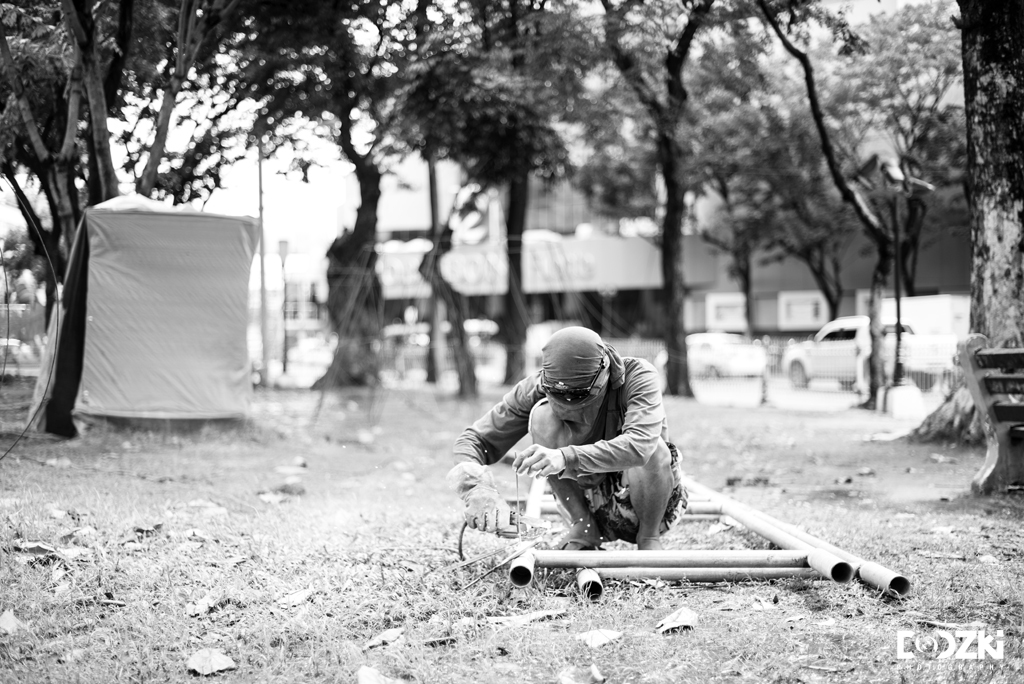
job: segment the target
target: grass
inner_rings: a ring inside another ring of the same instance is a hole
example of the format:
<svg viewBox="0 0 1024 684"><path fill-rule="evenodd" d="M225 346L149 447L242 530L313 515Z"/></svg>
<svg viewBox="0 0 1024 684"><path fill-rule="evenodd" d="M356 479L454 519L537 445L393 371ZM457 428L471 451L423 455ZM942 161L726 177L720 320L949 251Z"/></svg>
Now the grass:
<svg viewBox="0 0 1024 684"><path fill-rule="evenodd" d="M667 399L672 431L691 477L718 489L731 477L762 485L725 490L731 495L866 558L903 572L914 582L914 594L902 601L881 596L866 585L799 580L706 586L656 582L608 582L603 600L590 604L576 596L569 572L541 573L532 587L514 590L501 570L467 589L491 562L454 571L460 532L458 502L443 484L455 435L500 396L496 391L470 404L425 390L351 391L327 399L313 422L319 395L300 392L261 392L246 425L181 434L99 428L66 443L29 437L0 464L0 613L10 610L25 628L0 634L0 682L189 681L186 663L200 648L220 648L238 667L212 676L223 682L354 682L362 665L400 682L555 682L567 668L596 666L612 682L1016 682L1024 678L1022 564L1024 501L1010 497L973 498L963 494L983 457L978 450L866 440L866 436L908 427L885 417L856 410L835 414L704 407L692 401ZM978 623L1004 632L1004 660L896 659L896 630L932 633L923 621ZM710 522L677 524L665 540L670 548L768 548L764 541L739 529L710 534ZM696 630L660 635L654 625L682 605L701 616ZM508 543L469 531L464 540L467 556L503 547ZM575 637L594 628L622 632L623 637L594 650ZM543 610L565 610L554 618L508 627L495 619ZM22 550L29 541L48 543L63 553L32 559ZM393 627L404 629L401 641L367 649L370 639ZM494 468L507 495L515 492L511 471L503 464ZM2 422L10 429L24 405L11 398ZM260 498L290 478L292 494Z"/></svg>

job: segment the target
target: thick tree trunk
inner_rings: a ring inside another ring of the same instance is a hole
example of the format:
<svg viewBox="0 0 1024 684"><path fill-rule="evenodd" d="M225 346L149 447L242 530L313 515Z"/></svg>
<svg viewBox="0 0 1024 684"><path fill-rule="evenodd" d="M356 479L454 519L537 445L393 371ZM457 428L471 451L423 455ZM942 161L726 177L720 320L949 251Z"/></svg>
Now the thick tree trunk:
<svg viewBox="0 0 1024 684"><path fill-rule="evenodd" d="M508 272L508 290L504 298L504 309L501 325L501 337L506 349L505 384L514 384L525 376L525 344L529 319L529 315L522 290L522 259L523 243L522 238L525 226L529 198L528 185L529 173L524 171L510 183L509 204L507 216Z"/></svg>
<svg viewBox="0 0 1024 684"><path fill-rule="evenodd" d="M382 329L382 307L383 299L380 282L376 273L376 237L377 211L381 192L380 187L381 174L371 163L356 164L356 174L359 181L361 201L353 230L336 239L328 250L328 311L332 326L338 337L338 343L333 360L325 374L314 385L314 389L325 389L333 387L374 385L379 381L379 358L377 352Z"/></svg>
<svg viewBox="0 0 1024 684"><path fill-rule="evenodd" d="M986 335L994 347L1024 345L1024 167L1021 162L1024 156L1024 91L1018 85L1024 81L1024 0L1007 0L998 3L981 0L959 0L968 149L967 170L972 236L971 331ZM955 441L969 441L974 407L968 397L959 401L949 399L915 431L915 438L924 441L954 437Z"/></svg>
<svg viewBox="0 0 1024 684"><path fill-rule="evenodd" d="M658 155L667 193L662 232L662 263L666 317L664 339L667 355L666 371L667 379L666 394L693 397L689 376L685 340L686 335L684 313L686 288L683 261L683 249L682 228L685 211L684 195L686 188L679 165L682 154L678 144L670 133L663 131L658 138Z"/></svg>

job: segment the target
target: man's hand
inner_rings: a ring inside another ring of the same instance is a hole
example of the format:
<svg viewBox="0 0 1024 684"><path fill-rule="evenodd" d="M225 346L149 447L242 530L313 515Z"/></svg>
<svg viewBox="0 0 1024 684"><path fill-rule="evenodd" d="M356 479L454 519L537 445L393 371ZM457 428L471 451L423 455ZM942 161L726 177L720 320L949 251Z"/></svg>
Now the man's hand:
<svg viewBox="0 0 1024 684"><path fill-rule="evenodd" d="M518 529L510 508L495 490L479 487L469 491L465 498L466 506L464 514L466 523L469 527L485 532L492 532L503 537L515 537L518 533Z"/></svg>
<svg viewBox="0 0 1024 684"><path fill-rule="evenodd" d="M544 477L561 473L565 469L566 463L565 458L560 449L553 449L537 445L531 445L516 455L513 466L517 474L538 477Z"/></svg>

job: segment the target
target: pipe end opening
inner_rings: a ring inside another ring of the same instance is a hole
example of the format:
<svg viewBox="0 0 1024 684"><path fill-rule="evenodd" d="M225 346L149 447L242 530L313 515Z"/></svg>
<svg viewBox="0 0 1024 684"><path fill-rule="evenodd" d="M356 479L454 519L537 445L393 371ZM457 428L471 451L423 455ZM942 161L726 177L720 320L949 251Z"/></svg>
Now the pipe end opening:
<svg viewBox="0 0 1024 684"><path fill-rule="evenodd" d="M603 596L603 584L599 581L585 581L580 584L580 591L584 597L591 601L597 601Z"/></svg>
<svg viewBox="0 0 1024 684"><path fill-rule="evenodd" d="M904 598L910 594L911 588L911 582L905 577L897 575L890 580L888 587L888 591L895 596L899 598Z"/></svg>
<svg viewBox="0 0 1024 684"><path fill-rule="evenodd" d="M509 572L509 577L512 584L517 587L525 587L531 583L533 574L531 568L519 565L511 568Z"/></svg>
<svg viewBox="0 0 1024 684"><path fill-rule="evenodd" d="M853 580L855 573L855 569L851 564L844 561L840 561L834 565L831 570L831 576L833 580L838 583L847 583Z"/></svg>

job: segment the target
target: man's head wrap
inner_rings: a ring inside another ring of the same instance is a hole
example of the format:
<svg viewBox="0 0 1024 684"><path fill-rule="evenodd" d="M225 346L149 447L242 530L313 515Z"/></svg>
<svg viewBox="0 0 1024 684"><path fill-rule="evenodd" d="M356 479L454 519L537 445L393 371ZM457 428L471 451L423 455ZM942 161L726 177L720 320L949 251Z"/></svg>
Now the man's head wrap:
<svg viewBox="0 0 1024 684"><path fill-rule="evenodd" d="M574 326L561 329L552 335L542 349L542 368L544 380L551 383L563 382L567 386L576 388L585 387L592 381L600 368L602 357L607 359L605 365L610 368L610 387L617 387L623 383L624 367L621 357L610 345L605 344L597 333L587 328Z"/></svg>

